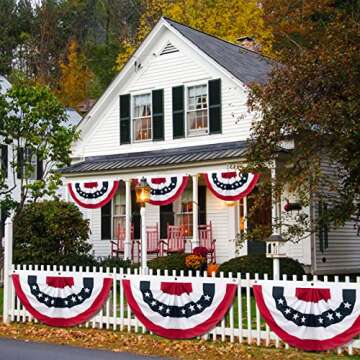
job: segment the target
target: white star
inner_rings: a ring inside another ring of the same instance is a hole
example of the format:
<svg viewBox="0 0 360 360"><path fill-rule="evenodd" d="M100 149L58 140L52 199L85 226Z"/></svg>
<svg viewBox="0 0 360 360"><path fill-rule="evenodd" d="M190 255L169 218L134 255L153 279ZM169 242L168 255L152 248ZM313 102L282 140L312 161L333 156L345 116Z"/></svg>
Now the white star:
<svg viewBox="0 0 360 360"><path fill-rule="evenodd" d="M160 312L163 308L164 308L161 304L159 307Z"/></svg>
<svg viewBox="0 0 360 360"><path fill-rule="evenodd" d="M344 304L345 308L348 308L346 309L351 308L351 304L347 302L345 303Z"/></svg>
<svg viewBox="0 0 360 360"><path fill-rule="evenodd" d="M283 302L283 299L278 299L278 303L281 304L283 304L284 300Z"/></svg>
<svg viewBox="0 0 360 360"><path fill-rule="evenodd" d="M296 312L293 316L294 319L296 320L299 316Z"/></svg>
<svg viewBox="0 0 360 360"><path fill-rule="evenodd" d="M39 298L42 298L43 295L40 293L38 295Z"/></svg>
<svg viewBox="0 0 360 360"><path fill-rule="evenodd" d="M36 288L37 288L35 284L34 286L33 284L32 289L36 290Z"/></svg>
<svg viewBox="0 0 360 360"><path fill-rule="evenodd" d="M80 296L78 296L78 300L82 301L80 300L84 299Z"/></svg>
<svg viewBox="0 0 360 360"><path fill-rule="evenodd" d="M285 311L286 314L289 314L291 312L289 308L288 307Z"/></svg>
<svg viewBox="0 0 360 360"><path fill-rule="evenodd" d="M156 305L156 301L152 301L151 304L152 306Z"/></svg>
<svg viewBox="0 0 360 360"><path fill-rule="evenodd" d="M210 296L206 295L204 296L206 297L204 297L206 301L209 301L210 300Z"/></svg>
<svg viewBox="0 0 360 360"><path fill-rule="evenodd" d="M202 308L201 304L197 304L197 308L199 309L203 309Z"/></svg>
<svg viewBox="0 0 360 360"><path fill-rule="evenodd" d="M68 301L66 300L64 302L66 306L68 303Z"/></svg>
<svg viewBox="0 0 360 360"><path fill-rule="evenodd" d="M169 312L170 314L170 309L168 307L166 310L167 315Z"/></svg>
<svg viewBox="0 0 360 360"><path fill-rule="evenodd" d="M185 311L187 310L183 309L181 310L182 314L185 314L187 312Z"/></svg>
<svg viewBox="0 0 360 360"><path fill-rule="evenodd" d="M329 313L328 313L327 317L329 320L333 320L333 314Z"/></svg>
<svg viewBox="0 0 360 360"><path fill-rule="evenodd" d="M337 318L341 318L342 315L338 312L335 313L335 314Z"/></svg>
<svg viewBox="0 0 360 360"><path fill-rule="evenodd" d="M320 324L322 324L323 323L323 319L321 318L318 319Z"/></svg>
<svg viewBox="0 0 360 360"><path fill-rule="evenodd" d="M50 299L47 297L45 297L44 300L46 302Z"/></svg>
<svg viewBox="0 0 360 360"><path fill-rule="evenodd" d="M146 292L145 295L145 297L150 297L150 293L148 292Z"/></svg>
<svg viewBox="0 0 360 360"><path fill-rule="evenodd" d="M76 297L74 296L70 299L74 302L76 301Z"/></svg>
<svg viewBox="0 0 360 360"><path fill-rule="evenodd" d="M90 290L89 288L85 288L84 290L87 294L88 292L89 294Z"/></svg>
<svg viewBox="0 0 360 360"><path fill-rule="evenodd" d="M54 304L55 301L53 300L51 300L51 304Z"/></svg>
<svg viewBox="0 0 360 360"><path fill-rule="evenodd" d="M301 318L301 322L304 323L306 319L304 316Z"/></svg>
<svg viewBox="0 0 360 360"><path fill-rule="evenodd" d="M191 311L195 311L195 309L193 305L190 305L189 308Z"/></svg>

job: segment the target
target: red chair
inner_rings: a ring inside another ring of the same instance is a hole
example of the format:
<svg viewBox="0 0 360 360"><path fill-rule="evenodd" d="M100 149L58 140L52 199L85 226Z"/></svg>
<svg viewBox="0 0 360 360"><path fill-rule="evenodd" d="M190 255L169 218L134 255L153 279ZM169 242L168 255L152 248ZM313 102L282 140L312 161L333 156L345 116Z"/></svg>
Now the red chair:
<svg viewBox="0 0 360 360"><path fill-rule="evenodd" d="M111 241L111 248L112 256L120 257L119 256L120 254L124 255L125 245L126 230L125 227L120 224L117 226L116 237L117 239ZM133 260L134 250L134 226L135 225L131 224L131 257Z"/></svg>
<svg viewBox="0 0 360 360"><path fill-rule="evenodd" d="M184 253L185 251L185 243L186 243L184 227L181 225L169 225L168 223L167 230L167 237L168 237L166 241L163 241L163 243L166 248L166 252L167 254L178 253Z"/></svg>
<svg viewBox="0 0 360 360"><path fill-rule="evenodd" d="M208 253L208 257L210 257L210 261L212 262L216 262L216 248L215 244L217 240L213 239L212 225L211 220L209 224L201 225L198 226L199 246L204 247L207 249Z"/></svg>
<svg viewBox="0 0 360 360"><path fill-rule="evenodd" d="M147 251L147 254L156 254L156 256L162 255L162 251L160 237L159 228L157 223L155 226L146 226ZM138 243L139 253L139 258L141 258L141 241L140 239Z"/></svg>

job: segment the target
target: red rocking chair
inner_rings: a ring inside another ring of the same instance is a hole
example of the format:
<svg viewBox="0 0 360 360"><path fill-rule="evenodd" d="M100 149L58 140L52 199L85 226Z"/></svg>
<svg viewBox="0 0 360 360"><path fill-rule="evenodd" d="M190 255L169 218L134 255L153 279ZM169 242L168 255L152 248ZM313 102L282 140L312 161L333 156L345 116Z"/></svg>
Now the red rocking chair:
<svg viewBox="0 0 360 360"><path fill-rule="evenodd" d="M211 220L209 224L201 225L198 226L199 244L199 246L204 247L207 249L208 253L208 257L210 257L210 261L212 262L216 262L216 248L215 244L216 240L214 239L213 238L212 225Z"/></svg>
<svg viewBox="0 0 360 360"><path fill-rule="evenodd" d="M162 253L160 237L158 224L154 225L156 226L146 226L147 251L148 254L156 254L156 256L162 255ZM139 252L139 258L141 258L141 239L138 244Z"/></svg>
<svg viewBox="0 0 360 360"><path fill-rule="evenodd" d="M167 254L178 253L184 253L185 251L185 241L186 243L184 228L182 225L169 225L168 223L167 232L167 236L168 236L167 240L163 242L166 248L166 252Z"/></svg>
<svg viewBox="0 0 360 360"><path fill-rule="evenodd" d="M112 256L119 257L120 254L124 255L124 252L125 246L124 246L126 234L126 228L119 224L117 228L117 239L111 241L111 250ZM131 224L131 257L133 260L134 250L134 226L135 225Z"/></svg>

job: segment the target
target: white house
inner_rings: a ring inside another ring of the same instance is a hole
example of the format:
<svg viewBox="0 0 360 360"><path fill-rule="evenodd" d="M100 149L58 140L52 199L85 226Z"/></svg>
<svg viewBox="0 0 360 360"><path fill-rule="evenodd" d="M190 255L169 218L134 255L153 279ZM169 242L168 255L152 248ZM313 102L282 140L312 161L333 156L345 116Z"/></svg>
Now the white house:
<svg viewBox="0 0 360 360"><path fill-rule="evenodd" d="M119 229L124 228L125 257L136 257L136 249L131 253L132 238L140 238L140 224L139 205L135 202L134 180L144 176L148 181L154 179L152 195L160 199L159 203L146 205L146 226L160 225L160 239L168 239L167 224L181 225L187 239L186 250L199 245L199 224L211 224L216 242L216 261L220 263L238 255L265 251L264 243L250 242L237 251L236 237L247 229L246 213L253 185L251 176L240 179L231 174L231 166L244 161L244 153L254 115L247 109L248 85L253 82L265 83L272 66L271 60L251 50L222 40L166 18L162 18L86 117L80 122L81 137L73 146L73 164L63 171L73 197L68 195L69 200L75 198L91 222L91 239L95 255L106 256L111 255L111 241L119 237ZM300 261L313 273L342 272L356 272L359 267L360 244L350 223L338 232L327 229L326 240L314 234L297 244L286 244L287 255ZM268 222L278 214L291 194L283 194L281 201L259 214L259 221ZM240 199L229 203L227 195L232 194L238 190L241 194ZM304 210L312 217L316 216L315 206ZM168 194L172 201L162 202L162 194ZM102 206L94 205L97 198ZM225 188L227 183L235 189ZM178 192L176 186L185 187ZM218 195L214 190L218 184Z"/></svg>
<svg viewBox="0 0 360 360"><path fill-rule="evenodd" d="M16 152L13 151L13 145L9 145L5 144L0 141L0 159L1 169L6 176L6 180L10 189L16 184L17 186L13 188L12 194L13 198L19 201L20 199L20 182L19 177L16 173L14 178L11 164L13 160L13 157ZM68 120L67 125L71 126L75 126L79 123L81 119L81 115L71 108L66 109ZM33 179L41 179L43 175L43 169L42 162L38 161L34 155L32 158L34 168ZM11 84L4 76L0 75L0 93L4 94L11 88ZM4 229L5 214L0 210L0 239L2 238ZM59 197L65 199L65 187L63 186L58 189L58 193Z"/></svg>

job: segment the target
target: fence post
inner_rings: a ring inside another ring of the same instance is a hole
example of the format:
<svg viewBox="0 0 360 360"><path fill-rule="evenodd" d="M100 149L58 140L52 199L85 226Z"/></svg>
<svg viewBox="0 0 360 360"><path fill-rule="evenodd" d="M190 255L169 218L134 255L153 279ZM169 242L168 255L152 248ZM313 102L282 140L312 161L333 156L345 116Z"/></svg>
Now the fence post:
<svg viewBox="0 0 360 360"><path fill-rule="evenodd" d="M4 282L3 315L3 323L10 323L10 318L9 313L11 301L11 272L13 256L13 225L12 218L10 215L5 222L5 230L4 253Z"/></svg>

